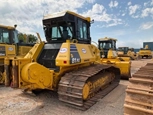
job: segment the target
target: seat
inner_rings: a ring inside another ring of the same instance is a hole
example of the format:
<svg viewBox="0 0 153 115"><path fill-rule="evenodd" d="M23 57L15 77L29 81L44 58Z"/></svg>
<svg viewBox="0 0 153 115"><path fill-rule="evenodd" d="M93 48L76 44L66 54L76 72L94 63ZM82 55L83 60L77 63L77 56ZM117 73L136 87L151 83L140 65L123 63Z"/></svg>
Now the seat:
<svg viewBox="0 0 153 115"><path fill-rule="evenodd" d="M64 39L67 39L68 37L68 31L67 30L63 30L63 35Z"/></svg>

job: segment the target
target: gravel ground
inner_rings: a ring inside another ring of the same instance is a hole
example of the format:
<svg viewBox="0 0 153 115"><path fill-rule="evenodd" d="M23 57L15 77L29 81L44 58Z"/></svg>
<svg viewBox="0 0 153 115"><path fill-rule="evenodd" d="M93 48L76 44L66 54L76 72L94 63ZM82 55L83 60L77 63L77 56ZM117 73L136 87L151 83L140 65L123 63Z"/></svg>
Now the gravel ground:
<svg viewBox="0 0 153 115"><path fill-rule="evenodd" d="M120 85L117 87L115 89L102 99L101 99L93 106L88 110L86 111L81 111L67 106L62 102L59 101L57 97L57 93L56 92L48 91L44 91L37 96L27 94L23 93L20 89L14 89L7 87L5 87L1 86L0 89L0 115L83 115L123 115L123 107L125 95L125 91L127 84L128 86L128 81L124 80L121 80ZM152 61L150 60L144 59L140 59L142 60L132 61L131 72L132 74L136 72L140 67L145 65L146 63Z"/></svg>

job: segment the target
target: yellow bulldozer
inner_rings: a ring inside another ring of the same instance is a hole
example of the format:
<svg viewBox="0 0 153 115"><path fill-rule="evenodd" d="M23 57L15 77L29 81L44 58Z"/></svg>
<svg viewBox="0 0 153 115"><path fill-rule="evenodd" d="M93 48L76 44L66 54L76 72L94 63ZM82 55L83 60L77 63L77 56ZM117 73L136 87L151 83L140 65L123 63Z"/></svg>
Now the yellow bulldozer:
<svg viewBox="0 0 153 115"><path fill-rule="evenodd" d="M129 79L129 83L126 90L126 94L124 104L124 115L153 115L153 62L149 62L151 63L148 63L144 66L140 68L137 72L133 74L131 78ZM151 57L150 52L148 46L145 46L145 48L140 50L139 53L139 54L141 57L142 58L144 56L148 58L149 57Z"/></svg>
<svg viewBox="0 0 153 115"><path fill-rule="evenodd" d="M101 64L100 57L100 50L95 46L91 44L90 30L90 26L91 22L90 17L84 17L80 15L70 11L61 12L45 16L44 15L43 22L43 27L45 34L47 42L46 43L42 42L35 44L34 46L27 54L24 58L5 59L5 70L6 74L5 78L6 80L5 84L7 87L10 83L13 88L17 88L24 89L24 91L35 91L38 89L46 89L56 91L60 100L72 106L82 110L86 110L96 103L99 99L103 97L116 87L119 83L120 79L120 69L113 65L105 64Z"/></svg>
<svg viewBox="0 0 153 115"><path fill-rule="evenodd" d="M128 86L126 90L126 93L124 105L124 115L153 115L153 63L147 63L146 65L142 67L134 74L132 76L129 80L129 82Z"/></svg>
<svg viewBox="0 0 153 115"><path fill-rule="evenodd" d="M21 43L21 42L18 38L18 31L16 29L17 25L14 26L14 27L2 25L0 25L0 84L3 84L4 82L4 75L3 77L4 69L4 58L6 57L10 57L10 58L15 56L19 56L22 57L26 55L32 47L34 44L25 43Z"/></svg>
<svg viewBox="0 0 153 115"><path fill-rule="evenodd" d="M136 60L138 57L138 55L134 52L134 48L124 47L118 47L117 52L118 56L121 57L130 57L131 60Z"/></svg>
<svg viewBox="0 0 153 115"><path fill-rule="evenodd" d="M129 49L129 47L118 47L117 52L118 56L122 57L126 57L127 55L127 53Z"/></svg>
<svg viewBox="0 0 153 115"><path fill-rule="evenodd" d="M144 57L149 59L152 58L152 53L147 44L145 47L146 48L141 48L138 53L138 58L140 59L144 58Z"/></svg>
<svg viewBox="0 0 153 115"><path fill-rule="evenodd" d="M117 39L111 38L104 37L106 38L102 38L98 39L98 48L100 49L101 63L110 64L117 66L119 69L120 67L121 77L121 78L125 79L129 79L131 76L130 67L131 69L131 62L129 57L118 57L116 50L116 43Z"/></svg>

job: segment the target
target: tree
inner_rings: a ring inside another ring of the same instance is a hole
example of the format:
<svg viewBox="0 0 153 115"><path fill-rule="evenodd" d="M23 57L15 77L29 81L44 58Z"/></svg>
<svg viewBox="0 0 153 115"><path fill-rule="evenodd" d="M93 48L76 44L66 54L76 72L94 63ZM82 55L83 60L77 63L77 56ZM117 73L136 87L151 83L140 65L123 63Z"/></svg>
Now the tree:
<svg viewBox="0 0 153 115"><path fill-rule="evenodd" d="M21 41L25 42L24 35L23 33L19 33L18 36L19 41L21 42Z"/></svg>
<svg viewBox="0 0 153 115"><path fill-rule="evenodd" d="M35 43L37 41L37 37L31 34L27 34L19 33L18 36L18 38L20 42L29 43Z"/></svg>
<svg viewBox="0 0 153 115"><path fill-rule="evenodd" d="M30 43L35 43L37 41L37 37L31 34L27 35L28 38Z"/></svg>

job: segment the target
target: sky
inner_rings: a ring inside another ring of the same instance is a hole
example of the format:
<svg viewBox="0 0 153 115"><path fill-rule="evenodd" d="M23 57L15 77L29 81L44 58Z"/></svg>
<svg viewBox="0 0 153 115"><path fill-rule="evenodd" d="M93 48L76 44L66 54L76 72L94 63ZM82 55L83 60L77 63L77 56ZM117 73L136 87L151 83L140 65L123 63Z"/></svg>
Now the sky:
<svg viewBox="0 0 153 115"><path fill-rule="evenodd" d="M91 26L91 35L92 41L97 42L99 38L109 37L117 39L117 47L126 46L135 48L139 48L143 47L143 42L153 42L153 0L0 0L0 24L12 26L17 23L17 28L20 32L37 35L34 33L38 32L43 40L45 39L42 22L43 16L49 14L62 11L69 10L81 14L81 15L91 17L91 19L94 19L94 23Z"/></svg>

